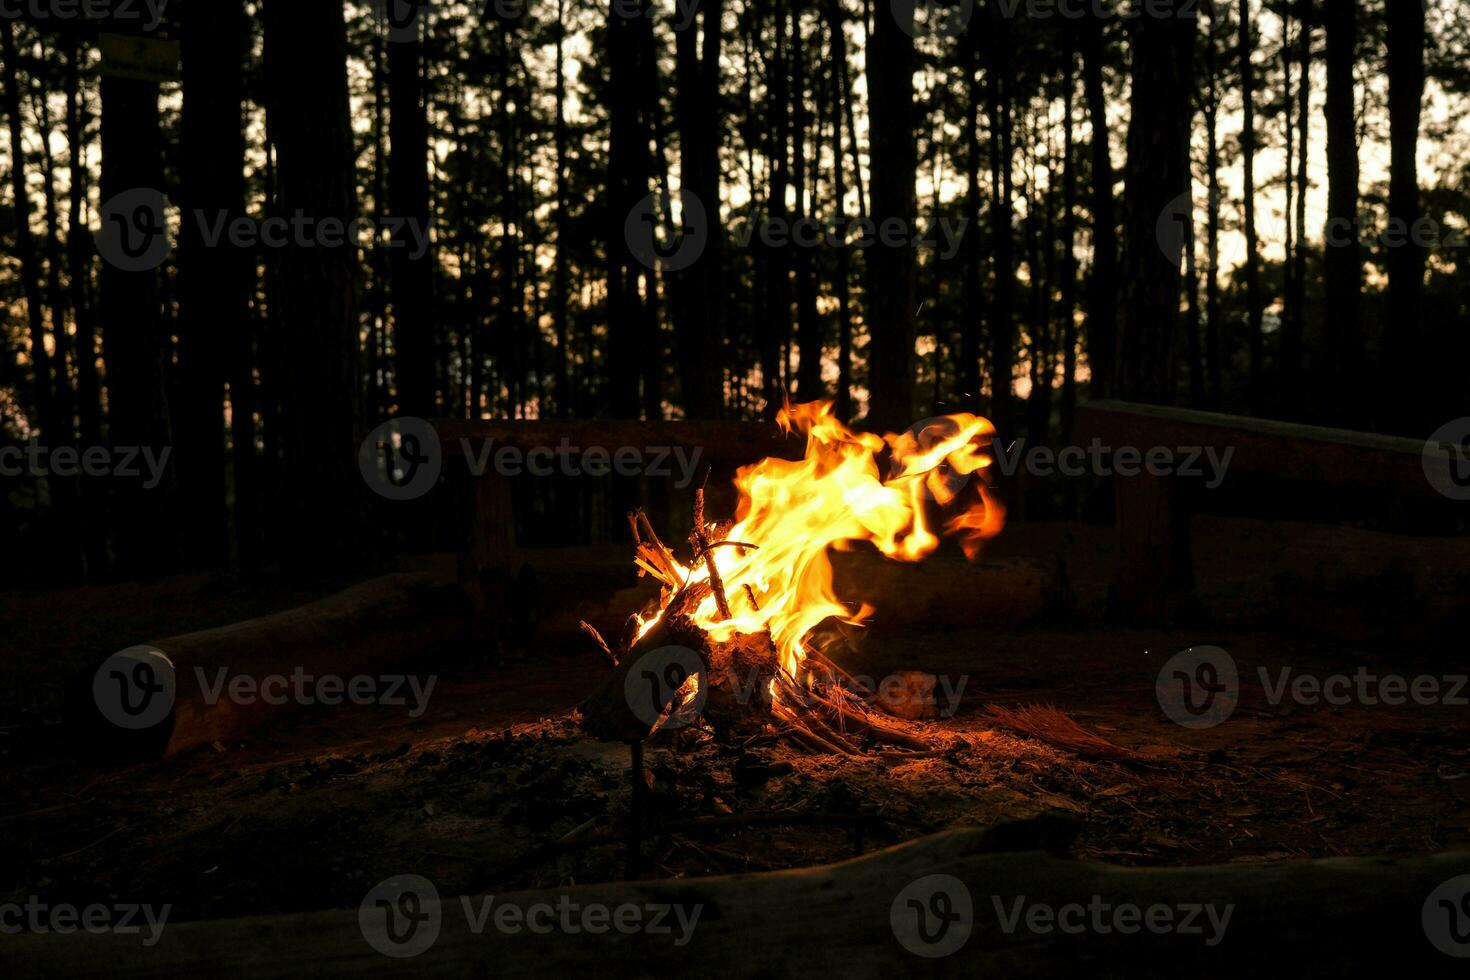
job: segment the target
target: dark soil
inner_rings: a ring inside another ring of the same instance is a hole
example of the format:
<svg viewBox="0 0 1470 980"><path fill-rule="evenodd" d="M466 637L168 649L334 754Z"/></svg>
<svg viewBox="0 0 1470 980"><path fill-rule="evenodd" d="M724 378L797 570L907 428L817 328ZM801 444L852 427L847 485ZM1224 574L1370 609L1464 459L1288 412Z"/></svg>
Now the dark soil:
<svg viewBox="0 0 1470 980"><path fill-rule="evenodd" d="M1073 854L1123 864L1181 865L1339 855L1400 854L1470 847L1470 712L1463 705L1333 707L1270 703L1256 670L1291 667L1295 673L1458 673L1439 650L1362 648L1272 628L1179 627L1138 630L1061 617L1045 626L898 632L876 626L843 664L855 675L921 669L965 684L954 715L932 723L947 751L909 761L804 754L777 740L740 746L694 744L648 749L636 874L685 877L823 863L949 827L1060 813L1081 824ZM606 663L576 640L484 665L474 650L461 663L421 665L440 677L428 712L412 719L402 707L311 709L247 741L130 767L103 765L65 745L55 710L19 711L42 678L58 684L58 665L9 657L8 709L1 722L0 901L33 894L80 904L104 899L172 904L176 920L355 906L374 883L405 871L428 876L445 895L614 879L629 872L628 824L633 782L627 746L588 739L576 727L572 708L605 676ZM63 650L81 651L112 635L130 642L255 614L301 600L295 590L267 596L177 582L24 598L45 617L31 629L40 653L48 637ZM1243 696L1231 719L1212 729L1184 729L1167 720L1155 699L1154 680L1170 654L1200 642L1223 646L1239 664ZM1110 761L992 724L984 707L1049 704L1136 757ZM13 604L5 624L20 622Z"/></svg>

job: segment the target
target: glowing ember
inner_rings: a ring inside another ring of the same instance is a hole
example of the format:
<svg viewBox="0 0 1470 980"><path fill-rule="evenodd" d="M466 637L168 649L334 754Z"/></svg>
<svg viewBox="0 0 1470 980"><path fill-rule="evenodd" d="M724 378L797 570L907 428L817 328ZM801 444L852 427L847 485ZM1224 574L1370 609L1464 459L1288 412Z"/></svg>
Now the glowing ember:
<svg viewBox="0 0 1470 980"><path fill-rule="evenodd" d="M717 642L726 642L737 634L770 633L786 675L796 678L806 654L804 643L813 628L830 617L856 625L875 610L865 605L855 612L835 595L828 550L867 541L891 558L917 562L940 544L925 512L930 501L953 514L944 524L973 559L980 541L999 532L1004 511L980 479L966 479L994 462L985 449L994 430L988 420L964 413L935 420L918 431L882 437L853 432L831 415L831 403L815 402L784 408L777 418L781 427L806 436L805 455L798 461L770 458L740 469L735 480L740 496L735 523L707 553L713 557L730 613L726 618L713 591L700 601L690 617ZM701 558L688 567L665 553L663 563L675 569L682 584L707 582L711 574ZM674 593L666 588L658 612L640 623L640 638L658 622ZM892 452L888 476L881 475L877 458L887 447Z"/></svg>

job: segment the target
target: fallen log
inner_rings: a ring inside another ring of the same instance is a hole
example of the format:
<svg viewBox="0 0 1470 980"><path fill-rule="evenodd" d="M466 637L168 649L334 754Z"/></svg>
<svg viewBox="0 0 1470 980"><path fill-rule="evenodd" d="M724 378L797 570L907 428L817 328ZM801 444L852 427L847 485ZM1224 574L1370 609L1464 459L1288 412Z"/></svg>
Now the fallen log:
<svg viewBox="0 0 1470 980"><path fill-rule="evenodd" d="M1426 909L1440 884L1470 871L1470 852L1401 858L1338 858L1257 865L1169 868L1122 868L1053 857L1039 851L997 853L994 834L966 829L938 834L843 863L797 870L712 878L601 884L464 899L414 892L354 909L168 925L156 945L144 947L138 934L13 935L0 944L0 972L9 977L308 977L372 975L459 976L697 976L714 970L725 977L1088 976L1170 977L1448 975L1461 964L1433 946ZM648 929L661 908L667 933ZM403 928L411 913L424 931Z"/></svg>
<svg viewBox="0 0 1470 980"><path fill-rule="evenodd" d="M172 665L172 701L165 717L143 729L121 727L94 687L95 674L113 660L95 666L78 679L71 694L68 716L75 741L83 751L100 751L134 757L161 757L211 743L238 738L301 706L292 696L263 698L263 691L244 700L230 696L228 684L241 677L258 688L266 678L291 677L299 670L308 675L373 676L384 670L413 663L422 654L465 634L467 619L462 596L451 576L426 572L389 574L366 581L306 605L235 624L140 644L161 651Z"/></svg>

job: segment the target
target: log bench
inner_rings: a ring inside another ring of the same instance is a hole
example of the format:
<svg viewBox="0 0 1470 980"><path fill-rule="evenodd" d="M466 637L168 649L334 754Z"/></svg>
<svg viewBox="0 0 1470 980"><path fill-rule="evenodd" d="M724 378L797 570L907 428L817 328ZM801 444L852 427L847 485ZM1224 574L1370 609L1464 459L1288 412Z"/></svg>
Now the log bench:
<svg viewBox="0 0 1470 980"><path fill-rule="evenodd" d="M1110 448L1132 447L1145 452L1151 447L1212 447L1218 453L1233 451L1227 470L1329 487L1347 487L1411 501L1446 502L1426 477L1423 441L1418 440L1187 409L1105 400L1079 407L1075 429L1076 443L1087 446L1094 438ZM1193 585L1189 536L1190 509L1185 488L1187 477L1152 475L1144 468L1136 475L1115 479L1116 519L1120 543L1116 598L1119 613L1133 621L1152 622L1178 614Z"/></svg>
<svg viewBox="0 0 1470 980"><path fill-rule="evenodd" d="M1043 852L1004 825L947 831L835 865L726 877L607 883L463 898L414 892L413 914L431 923L416 946L417 931L402 935L403 922L365 900L364 907L167 925L155 946L116 932L5 936L0 945L0 973L12 978L205 976L259 978L359 976L672 976L893 978L902 976L1043 978L1060 976L1195 977L1463 976L1463 964L1435 947L1451 936L1445 921L1465 887L1451 880L1470 872L1470 854L1335 858L1254 865L1127 868L1066 859ZM631 905L637 910L680 908L690 929L669 914L659 932L611 927L613 911ZM582 928L584 909L600 913L596 928ZM497 920L494 910L506 907L519 913ZM1206 905L1217 913L1218 927L1201 911ZM554 910L572 910L565 926Z"/></svg>
<svg viewBox="0 0 1470 980"><path fill-rule="evenodd" d="M242 700L224 694L226 680L252 679L258 684L272 677L290 678L298 671L314 676L333 675L343 678L371 675L421 662L423 657L459 646L466 625L462 602L449 571L426 565L422 569L378 576L304 605L240 622L145 643L165 654L173 667L174 693L168 716L144 729L127 729L104 717L92 685L101 661L90 663L71 680L66 707L67 726L79 754L86 758L155 759L219 742L224 744L251 735L281 717L301 710L304 703L278 689L270 698L253 691Z"/></svg>

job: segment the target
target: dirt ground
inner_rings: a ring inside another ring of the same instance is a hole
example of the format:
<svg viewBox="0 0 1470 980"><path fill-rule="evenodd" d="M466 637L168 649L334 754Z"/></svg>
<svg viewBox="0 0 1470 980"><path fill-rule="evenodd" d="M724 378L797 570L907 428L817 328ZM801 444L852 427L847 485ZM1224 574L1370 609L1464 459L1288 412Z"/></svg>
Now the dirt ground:
<svg viewBox="0 0 1470 980"><path fill-rule="evenodd" d="M1436 648L1327 639L1284 625L1180 624L1145 630L1109 625L1094 614L1108 575L1104 539L1077 528L1038 532L1026 552L1069 549L1073 611L1017 628L874 629L843 666L871 677L918 668L964 685L953 715L932 723L943 752L910 761L805 755L781 743L649 749L637 874L690 876L819 864L942 829L1053 813L1076 822L1078 857L1139 866L1252 862L1311 856L1418 853L1470 847L1470 712L1464 705L1310 705L1269 699L1258 669L1324 676L1367 670L1411 676L1465 673L1464 657ZM0 901L33 894L80 904L101 900L170 903L178 920L355 906L374 883L400 872L426 875L449 894L615 879L628 872L632 780L628 747L589 740L576 728L573 707L603 679L607 665L575 639L515 652L491 666L477 651L451 661L405 661L440 678L427 712L414 719L401 707L308 710L252 738L151 763L116 767L78 757L61 736L59 702L67 668L106 648L239 619L309 599L327 585L283 588L198 578L17 597L0 611L0 628L30 641L7 653L1 734ZM1235 659L1242 680L1239 706L1217 727L1190 730L1169 721L1155 697L1155 680L1170 655L1197 643L1222 647ZM1130 756L1112 760L1001 726L985 709L1050 704Z"/></svg>

